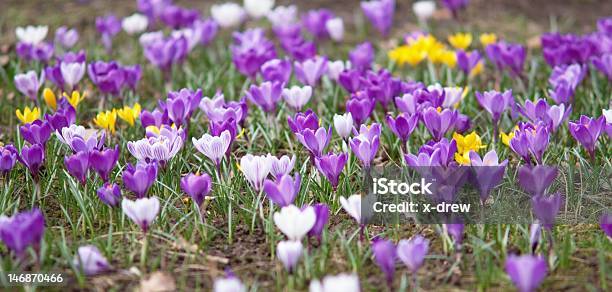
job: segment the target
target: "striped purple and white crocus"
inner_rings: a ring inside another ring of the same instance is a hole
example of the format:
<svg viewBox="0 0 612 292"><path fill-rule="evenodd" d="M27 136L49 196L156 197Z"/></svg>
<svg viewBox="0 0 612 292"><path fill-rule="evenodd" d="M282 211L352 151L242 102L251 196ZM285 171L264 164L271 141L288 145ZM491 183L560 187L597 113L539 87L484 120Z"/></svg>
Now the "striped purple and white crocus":
<svg viewBox="0 0 612 292"><path fill-rule="evenodd" d="M198 139L194 137L192 138L192 142L197 150L203 154L212 161L213 161L219 172L219 167L222 160L226 152L230 146L232 139L230 132L228 130L224 130L219 136L213 136L207 133L205 133L202 137Z"/></svg>
<svg viewBox="0 0 612 292"><path fill-rule="evenodd" d="M251 154L247 154L241 158L240 163L240 169L255 191L259 191L262 189L264 181L270 172L272 167L269 157L263 155L259 156L255 156Z"/></svg>
<svg viewBox="0 0 612 292"><path fill-rule="evenodd" d="M184 132L181 128L177 129L172 127L161 127L159 134L155 133L146 138L140 140L128 142L127 148L132 155L139 161L149 162L154 160L159 162L162 166L177 154L183 146L184 142Z"/></svg>

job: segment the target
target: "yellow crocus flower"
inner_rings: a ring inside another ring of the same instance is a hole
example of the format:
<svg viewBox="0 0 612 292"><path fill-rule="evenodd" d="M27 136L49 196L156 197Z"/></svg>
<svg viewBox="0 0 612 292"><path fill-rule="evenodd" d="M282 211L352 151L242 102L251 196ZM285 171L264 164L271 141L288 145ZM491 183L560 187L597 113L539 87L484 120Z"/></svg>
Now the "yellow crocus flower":
<svg viewBox="0 0 612 292"><path fill-rule="evenodd" d="M502 141L503 144L509 147L510 145L510 141L514 138L515 134L515 129L513 129L507 134L503 132L500 133L500 137Z"/></svg>
<svg viewBox="0 0 612 292"><path fill-rule="evenodd" d="M141 111L141 107L139 103L135 103L132 107L126 106L125 106L121 109L117 109L117 115L131 126L134 126L135 122L135 121L139 116Z"/></svg>
<svg viewBox="0 0 612 292"><path fill-rule="evenodd" d="M456 153L454 154L454 158L456 162L462 165L470 165L471 163L471 161L469 155L470 152L469 151L462 154Z"/></svg>
<svg viewBox="0 0 612 292"><path fill-rule="evenodd" d="M30 107L26 106L23 112L19 109L16 110L16 114L17 118L21 121L22 124L27 124L39 119L40 117L40 112L38 108L36 107L30 109Z"/></svg>
<svg viewBox="0 0 612 292"><path fill-rule="evenodd" d="M115 108L111 111L101 112L97 114L96 118L94 118L93 122L98 126L101 128L108 130L111 134L115 134L115 127L117 115L117 112Z"/></svg>
<svg viewBox="0 0 612 292"><path fill-rule="evenodd" d="M66 93L64 91L63 96L71 105L72 105L75 110L77 109L78 105L85 97L85 91L82 95L77 91L73 91L70 96Z"/></svg>
<svg viewBox="0 0 612 292"><path fill-rule="evenodd" d="M482 144L481 138L476 132L472 132L466 135L465 136L455 132L453 135L453 139L457 142L458 153L463 154L467 153L470 151L477 151L487 146Z"/></svg>
<svg viewBox="0 0 612 292"><path fill-rule="evenodd" d="M449 43L455 48L458 49L465 50L469 47L472 42L473 36L469 33L456 33L456 34L449 36L448 39Z"/></svg>
<svg viewBox="0 0 612 292"><path fill-rule="evenodd" d="M492 33L485 33L480 36L480 43L481 43L483 47L485 47L489 45L497 42L497 38L496 34Z"/></svg>
<svg viewBox="0 0 612 292"><path fill-rule="evenodd" d="M471 78L479 74L483 71L484 66L482 61L479 61L476 66L474 66L471 70L469 74Z"/></svg>
<svg viewBox="0 0 612 292"><path fill-rule="evenodd" d="M49 88L45 88L43 91L43 98L47 106L53 109L54 110L56 110L57 106L57 101L55 93Z"/></svg>

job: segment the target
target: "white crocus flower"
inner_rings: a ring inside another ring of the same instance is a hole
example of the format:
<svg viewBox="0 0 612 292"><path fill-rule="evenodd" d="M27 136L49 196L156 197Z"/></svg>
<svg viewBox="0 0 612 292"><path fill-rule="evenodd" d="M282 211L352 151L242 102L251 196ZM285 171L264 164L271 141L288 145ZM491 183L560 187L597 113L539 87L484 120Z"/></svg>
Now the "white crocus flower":
<svg viewBox="0 0 612 292"><path fill-rule="evenodd" d="M348 112L342 115L335 114L333 119L334 125L334 127L339 136L345 139L351 135L353 127L353 120L352 116L350 112Z"/></svg>
<svg viewBox="0 0 612 292"><path fill-rule="evenodd" d="M212 17L221 27L226 28L234 27L239 25L243 20L245 16L245 12L243 8L239 5L235 3L226 3L220 4L212 5L211 9L211 13Z"/></svg>
<svg viewBox="0 0 612 292"><path fill-rule="evenodd" d="M274 0L244 0L244 7L248 15L253 18L257 19L267 15L271 11L274 6L275 2Z"/></svg>
<svg viewBox="0 0 612 292"><path fill-rule="evenodd" d="M291 108L295 110L300 111L303 106L309 101L312 95L312 86L305 86L301 87L297 86L293 86L290 88L284 88L282 92L282 96L285 101Z"/></svg>
<svg viewBox="0 0 612 292"><path fill-rule="evenodd" d="M127 17L122 20L122 27L124 31L130 35L138 34L139 33L143 32L147 29L148 25L148 18L145 16L141 14L136 13L129 16Z"/></svg>
<svg viewBox="0 0 612 292"><path fill-rule="evenodd" d="M413 3L413 11L419 20L423 21L428 19L432 17L436 9L436 5L434 1L418 1Z"/></svg>
<svg viewBox="0 0 612 292"><path fill-rule="evenodd" d="M33 45L37 45L44 41L47 35L48 31L48 26L28 26L26 27L17 27L15 31L17 39L21 42Z"/></svg>
<svg viewBox="0 0 612 292"><path fill-rule="evenodd" d="M122 209L126 216L139 226L146 232L153 222L157 216L160 210L160 203L157 197L153 197L149 198L141 198L134 201L127 199L122 199Z"/></svg>
<svg viewBox="0 0 612 292"><path fill-rule="evenodd" d="M327 21L325 24L326 29L330 36L334 41L341 41L343 40L344 32L344 24L342 18L337 17Z"/></svg>
<svg viewBox="0 0 612 292"><path fill-rule="evenodd" d="M344 210L360 224L361 224L361 196L358 194L353 194L355 195L351 195L347 200L345 197L340 197L340 202Z"/></svg>
<svg viewBox="0 0 612 292"><path fill-rule="evenodd" d="M269 159L265 156L256 156L248 154L241 158L240 163L240 169L243 173L245 177L256 191L261 190L264 181L270 172L271 168L271 164Z"/></svg>
<svg viewBox="0 0 612 292"><path fill-rule="evenodd" d="M283 234L285 234L289 240L300 241L313 227L316 221L316 215L313 207L309 206L302 210L294 205L289 205L282 208L280 212L276 212L273 217L275 224Z"/></svg>
<svg viewBox="0 0 612 292"><path fill-rule="evenodd" d="M359 277L355 274L340 274L336 275L330 275L325 277L323 281L315 280L311 281L309 289L309 292L359 292L360 290Z"/></svg>
<svg viewBox="0 0 612 292"><path fill-rule="evenodd" d="M207 157L211 160L218 166L224 156L230 145L231 141L231 135L229 131L225 130L218 136L213 136L207 133L203 135L200 139L192 138L192 141L196 149Z"/></svg>

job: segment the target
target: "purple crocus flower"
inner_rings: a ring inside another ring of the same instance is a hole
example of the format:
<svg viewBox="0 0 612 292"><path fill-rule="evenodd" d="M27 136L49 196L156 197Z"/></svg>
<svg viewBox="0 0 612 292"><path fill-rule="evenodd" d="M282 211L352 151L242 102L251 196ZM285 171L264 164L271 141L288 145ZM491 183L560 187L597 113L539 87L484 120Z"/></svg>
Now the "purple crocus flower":
<svg viewBox="0 0 612 292"><path fill-rule="evenodd" d="M532 167L528 166L523 166L519 168L518 173L518 177L519 185L533 197L540 196L544 194L546 189L552 184L557 175L557 168L552 166L541 165L537 165Z"/></svg>
<svg viewBox="0 0 612 292"><path fill-rule="evenodd" d="M100 131L92 129L87 129L82 126L73 124L60 130L57 130L55 134L58 140L71 148L73 152L87 152L91 151L95 149L100 150L103 148L105 139L105 131Z"/></svg>
<svg viewBox="0 0 612 292"><path fill-rule="evenodd" d="M28 168L34 180L38 180L39 171L42 166L44 162L45 156L45 151L43 146L38 144L34 144L30 146L23 146L21 153L17 158L22 164Z"/></svg>
<svg viewBox="0 0 612 292"><path fill-rule="evenodd" d="M262 65L268 61L276 58L276 52L273 43L265 37L265 34L263 30L259 28L249 29L243 32L234 32L233 36L234 42L230 47L232 54L232 60L235 66L240 73L253 79L260 70Z"/></svg>
<svg viewBox="0 0 612 292"><path fill-rule="evenodd" d="M450 236L453 240L456 248L460 248L464 235L464 231L465 225L462 223L451 223L449 224L444 224L444 228L447 234L451 235Z"/></svg>
<svg viewBox="0 0 612 292"><path fill-rule="evenodd" d="M414 275L422 265L429 248L429 242L430 241L419 235L417 235L407 240L400 240L397 246L397 256L404 264Z"/></svg>
<svg viewBox="0 0 612 292"><path fill-rule="evenodd" d="M262 108L262 110L268 113L274 113L277 105L279 101L282 97L283 84L277 82L273 82L267 81L262 83L258 86L252 85L246 93L246 97L253 103L257 105Z"/></svg>
<svg viewBox="0 0 612 292"><path fill-rule="evenodd" d="M604 213L606 214L602 214L600 221L600 227L609 238L612 238L612 213Z"/></svg>
<svg viewBox="0 0 612 292"><path fill-rule="evenodd" d="M18 156L18 153L15 147L11 144L7 145L0 145L0 174L6 174L11 171L15 164Z"/></svg>
<svg viewBox="0 0 612 292"><path fill-rule="evenodd" d="M155 20L161 17L161 15L166 8L168 6L172 4L172 0L138 0L137 3L138 10L144 14L148 17L151 24L155 22Z"/></svg>
<svg viewBox="0 0 612 292"><path fill-rule="evenodd" d="M20 133L25 140L32 144L39 144L44 147L50 136L52 130L51 125L46 121L36 120L31 123L25 124L27 125L20 126Z"/></svg>
<svg viewBox="0 0 612 292"><path fill-rule="evenodd" d="M197 150L203 154L214 162L217 169L219 171L221 161L226 153L230 150L231 146L232 138L230 131L225 130L218 136L213 136L207 133L203 135L200 139L196 139L196 137L192 137L192 142Z"/></svg>
<svg viewBox="0 0 612 292"><path fill-rule="evenodd" d="M299 81L305 85L308 85L315 88L317 84L327 69L327 58L318 56L313 58L306 60L302 62L294 62L295 77Z"/></svg>
<svg viewBox="0 0 612 292"><path fill-rule="evenodd" d="M332 152L315 158L315 164L320 173L324 175L325 177L331 184L333 189L336 190L338 185L339 176L342 173L347 161L348 157L347 153L334 154Z"/></svg>
<svg viewBox="0 0 612 292"><path fill-rule="evenodd" d="M535 216L544 227L551 231L555 221L555 219L563 203L563 198L560 193L556 193L548 196L542 195L534 196L531 200L532 206L532 210Z"/></svg>
<svg viewBox="0 0 612 292"><path fill-rule="evenodd" d="M327 21L335 17L332 11L325 9L319 9L317 10L310 10L302 15L302 23L305 28L317 39L321 39L329 37L329 34L327 30L326 25Z"/></svg>
<svg viewBox="0 0 612 292"><path fill-rule="evenodd" d="M316 219L315 223L311 229L308 233L309 236L315 236L320 242L323 230L329 221L330 211L329 207L323 203L319 203L312 206L314 210L316 215Z"/></svg>
<svg viewBox="0 0 612 292"><path fill-rule="evenodd" d="M505 160L500 163L497 154L495 150L491 150L481 159L477 152L471 151L469 154L471 165L475 173L475 177L480 193L481 204L483 205L489 196L491 190L497 186L503 178L503 177L508 160Z"/></svg>
<svg viewBox="0 0 612 292"><path fill-rule="evenodd" d="M311 110L313 109L309 109L305 112L296 113L293 118L288 116L287 120L290 128L293 133L298 133L305 129L310 129L316 131L319 127L319 120L316 114Z"/></svg>
<svg viewBox="0 0 612 292"><path fill-rule="evenodd" d="M107 260L98 249L95 245L86 245L78 248L77 254L75 256L73 260L73 264L86 275L90 276L102 273L107 271L111 269L111 267Z"/></svg>
<svg viewBox="0 0 612 292"><path fill-rule="evenodd" d="M51 114L45 114L45 119L50 125L54 131L61 131L63 128L68 127L76 122L76 112L74 108L66 102L69 105L64 108L59 108L55 113Z"/></svg>
<svg viewBox="0 0 612 292"><path fill-rule="evenodd" d="M436 108L430 107L424 110L422 118L425 126L433 138L434 140L438 141L442 139L445 134L453 129L454 127L457 116L457 111L450 109L445 109L439 112Z"/></svg>
<svg viewBox="0 0 612 292"><path fill-rule="evenodd" d="M45 77L44 71L38 76L36 72L32 70L24 74L19 74L15 75L14 80L14 84L17 89L24 95L28 97L32 100L37 100L38 96L38 92L43 83L44 83Z"/></svg>
<svg viewBox="0 0 612 292"><path fill-rule="evenodd" d="M277 156L267 155L268 158L271 164L271 168L270 173L278 180L281 176L289 174L293 169L296 161L296 157L294 154L291 158L287 155L284 155L279 158L275 157Z"/></svg>
<svg viewBox="0 0 612 292"><path fill-rule="evenodd" d="M369 126L361 125L360 132L356 137L350 139L350 142L349 142L351 149L356 156L362 163L365 169L369 169L372 161L375 157L379 147L379 138L381 131L380 124L374 123Z"/></svg>
<svg viewBox="0 0 612 292"><path fill-rule="evenodd" d="M393 20L395 9L395 0L376 0L372 1L361 1L361 7L364 14L370 21L375 28L385 37L389 35L391 28L393 24Z"/></svg>
<svg viewBox="0 0 612 292"><path fill-rule="evenodd" d="M178 28L188 27L194 24L194 22L200 18L200 14L198 10L185 8L175 5L167 5L163 10L160 16L161 21L168 26L174 29L180 29Z"/></svg>
<svg viewBox="0 0 612 292"><path fill-rule="evenodd" d="M293 204L300 190L301 180L299 174L295 174L295 179L289 175L283 175L275 181L267 179L264 181L263 188L269 199L281 207L284 207Z"/></svg>
<svg viewBox="0 0 612 292"><path fill-rule="evenodd" d="M404 83L398 78L393 78L390 72L384 69L377 72L368 71L362 81L362 85L369 97L376 100L380 103L384 110L388 109L388 104L392 102L394 97L403 94L404 90Z"/></svg>
<svg viewBox="0 0 612 292"><path fill-rule="evenodd" d="M273 59L264 63L261 67L261 74L264 80L274 82L278 82L283 84L287 84L290 79L292 71L292 65L290 61L286 59Z"/></svg>
<svg viewBox="0 0 612 292"><path fill-rule="evenodd" d="M122 173L122 178L124 185L127 189L131 191L139 198L145 197L149 189L153 184L156 180L158 171L156 162L146 163L140 162L134 166L129 163Z"/></svg>
<svg viewBox="0 0 612 292"><path fill-rule="evenodd" d="M357 92L363 88L362 76L364 72L354 69L346 69L341 72L338 76L338 83L346 90L350 93L354 93Z"/></svg>
<svg viewBox="0 0 612 292"><path fill-rule="evenodd" d="M89 76L92 81L98 88L102 92L106 94L111 94L116 96L120 94L121 89L125 81L125 73L117 62L111 61L113 62L96 61L88 65L88 72Z"/></svg>
<svg viewBox="0 0 612 292"><path fill-rule="evenodd" d="M481 61L482 57L478 51L472 51L467 53L462 50L458 50L456 53L457 63L458 67L462 70L465 75L468 76L474 71L472 71Z"/></svg>
<svg viewBox="0 0 612 292"><path fill-rule="evenodd" d="M567 103L572 100L576 89L582 81L588 70L585 65L574 64L570 65L559 65L554 68L549 79L549 83L554 90L549 90L551 97L558 103Z"/></svg>
<svg viewBox="0 0 612 292"><path fill-rule="evenodd" d="M374 60L374 54L375 54L373 46L370 42L367 41L357 45L354 49L349 52L349 59L351 63L351 66L357 70L361 71L365 71L370 69L372 64Z"/></svg>
<svg viewBox="0 0 612 292"><path fill-rule="evenodd" d="M111 14L103 17L97 17L95 23L97 31L102 35L102 42L108 52L112 51L112 41L113 37L121 31L121 23L119 19L114 15Z"/></svg>
<svg viewBox="0 0 612 292"><path fill-rule="evenodd" d="M419 153L426 153L431 156L437 152L438 154L437 160L439 164L446 167L454 163L454 157L458 149L457 144L455 139L450 140L443 138L439 141L430 140L419 148Z"/></svg>
<svg viewBox="0 0 612 292"><path fill-rule="evenodd" d="M284 37L280 39L281 45L282 47L293 60L302 62L306 60L314 58L317 54L317 46L313 41L309 41L305 39L300 35L289 37Z"/></svg>
<svg viewBox="0 0 612 292"><path fill-rule="evenodd" d="M378 265L385 275L388 286L391 287L393 282L395 267L396 258L397 254L396 247L392 241L379 238L375 238L371 245L372 252L374 256L377 265Z"/></svg>
<svg viewBox="0 0 612 292"><path fill-rule="evenodd" d="M181 189L187 194L196 202L197 206L201 206L206 196L210 193L212 185L211 177L207 173L201 174L194 174L190 173L185 176L181 178L180 183Z"/></svg>
<svg viewBox="0 0 612 292"><path fill-rule="evenodd" d="M502 115L507 109L512 107L514 103L514 99L512 95L512 90L507 90L502 93L493 90L482 93L476 91L476 98L481 106L491 115L494 127L494 136L497 140L498 126L499 121Z"/></svg>
<svg viewBox="0 0 612 292"><path fill-rule="evenodd" d="M568 124L570 132L575 139L587 150L590 155L591 159L595 160L595 150L597 143L598 138L606 126L606 121L604 116L597 118L591 118L582 114L578 121L570 122Z"/></svg>
<svg viewBox="0 0 612 292"><path fill-rule="evenodd" d="M395 118L389 115L386 118L386 122L389 127L394 134L401 140L403 146L407 142L410 136L418 124L419 120L419 116L415 114L416 115L410 115L406 113L401 113Z"/></svg>
<svg viewBox="0 0 612 292"><path fill-rule="evenodd" d="M90 165L89 156L90 156L88 152L78 152L64 158L64 162L66 169L70 175L74 176L81 184L85 185L87 180L88 172Z"/></svg>
<svg viewBox="0 0 612 292"><path fill-rule="evenodd" d="M549 65L552 66L577 63L582 64L586 63L597 51L597 44L588 36L579 36L572 34L546 33L541 36L542 53L544 58Z"/></svg>
<svg viewBox="0 0 612 292"><path fill-rule="evenodd" d="M105 204L109 206L113 207L117 206L121 199L121 190L118 184L111 183L106 182L104 185L97 189L97 194L100 200Z"/></svg>
<svg viewBox="0 0 612 292"><path fill-rule="evenodd" d="M16 44L16 52L19 58L29 61L34 60L39 61L45 64L53 57L54 52L54 48L53 44L46 42L42 42L35 44L20 42Z"/></svg>
<svg viewBox="0 0 612 292"><path fill-rule="evenodd" d="M78 41L79 37L79 35L76 29L75 28L69 29L65 26L60 26L55 32L55 43L60 45L61 46L65 49L69 49L73 47Z"/></svg>
<svg viewBox="0 0 612 292"><path fill-rule="evenodd" d="M143 110L140 115L141 124L144 129L150 126L154 126L158 128L164 125L168 125L170 124L167 110L163 110L155 109L154 111L150 112L146 110Z"/></svg>
<svg viewBox="0 0 612 292"><path fill-rule="evenodd" d="M537 163L542 163L543 155L548 146L550 138L549 129L545 124L539 123L535 125L527 123L519 123L519 128L514 132L514 136L510 141L510 148L528 163L531 163L531 157L534 156Z"/></svg>
<svg viewBox="0 0 612 292"><path fill-rule="evenodd" d="M468 6L469 0L443 0L442 2L445 7L449 10L450 10L454 18L457 18L458 14L458 11Z"/></svg>
<svg viewBox="0 0 612 292"><path fill-rule="evenodd" d="M99 150L95 150L95 149L90 152L90 165L93 170L99 175L104 182L108 182L110 177L111 172L117 163L120 154L119 149L119 145L116 145L114 149L110 148Z"/></svg>
<svg viewBox="0 0 612 292"><path fill-rule="evenodd" d="M536 289L545 278L548 270L546 260L540 256L528 255L517 256L515 255L511 255L506 259L505 268L506 272L514 284L520 292L528 292L535 291Z"/></svg>
<svg viewBox="0 0 612 292"><path fill-rule="evenodd" d="M521 76L523 72L523 69L526 56L526 48L519 44L512 44L501 41L496 43L488 45L485 49L488 57L496 66L500 70L508 69L513 77Z"/></svg>
<svg viewBox="0 0 612 292"><path fill-rule="evenodd" d="M140 80L142 76L141 66L138 64L130 66L125 66L124 65L123 70L125 73L125 85L127 85L132 91L136 90L138 83Z"/></svg>
<svg viewBox="0 0 612 292"><path fill-rule="evenodd" d="M325 149L329 143L331 139L332 135L332 128L330 127L326 129L325 127L321 127L315 130L313 129L303 129L302 131L295 133L298 140L310 153L312 157L318 157L322 155Z"/></svg>
<svg viewBox="0 0 612 292"><path fill-rule="evenodd" d="M169 37L156 39L143 45L144 56L148 59L150 63L159 68L167 81L170 76L173 65L181 63L186 57L189 50L188 41L183 35L175 37Z"/></svg>
<svg viewBox="0 0 612 292"><path fill-rule="evenodd" d="M214 39L218 32L219 26L217 22L211 19L206 19L202 20L196 20L193 25L197 35L199 35L200 40L200 44L204 46L208 45Z"/></svg>
<svg viewBox="0 0 612 292"><path fill-rule="evenodd" d="M554 105L550 106L545 99L539 99L535 101L526 100L524 106L519 106L518 111L532 122L535 123L543 122L551 127L553 132L556 131L563 121L567 119L572 109L571 105L567 106L564 104Z"/></svg>
<svg viewBox="0 0 612 292"><path fill-rule="evenodd" d="M184 88L177 92L169 92L165 103L160 103L160 108L164 108L167 110L169 119L178 127L188 124L190 118L193 113L198 107L202 98L202 90L200 89L195 91Z"/></svg>
<svg viewBox="0 0 612 292"><path fill-rule="evenodd" d="M20 212L10 217L4 216L5 215L0 216L0 240L12 251L19 256L23 255L26 250L29 246L38 247L43 238L45 229L45 220L42 213L38 208L31 209L33 210Z"/></svg>
<svg viewBox="0 0 612 292"><path fill-rule="evenodd" d="M353 119L356 125L361 125L369 118L373 111L375 106L375 101L369 97L365 91L359 91L351 95L351 98L347 100L346 105L346 110L351 113Z"/></svg>
<svg viewBox="0 0 612 292"><path fill-rule="evenodd" d="M592 58L592 62L596 69L600 71L602 73L607 77L609 81L612 81L612 53L607 53L597 57Z"/></svg>

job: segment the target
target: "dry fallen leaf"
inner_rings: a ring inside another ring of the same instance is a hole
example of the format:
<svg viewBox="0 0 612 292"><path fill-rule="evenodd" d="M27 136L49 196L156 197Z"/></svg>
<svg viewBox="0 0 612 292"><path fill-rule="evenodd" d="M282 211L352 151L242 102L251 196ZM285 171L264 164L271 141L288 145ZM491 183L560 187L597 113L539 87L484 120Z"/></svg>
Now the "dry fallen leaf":
<svg viewBox="0 0 612 292"><path fill-rule="evenodd" d="M180 235L177 240L173 244L173 248L178 250L185 251L191 253L197 253L198 251L198 246L189 242L184 238Z"/></svg>
<svg viewBox="0 0 612 292"><path fill-rule="evenodd" d="M174 278L165 272L158 271L153 273L147 278L141 280L140 285L137 291L144 292L153 292L172 291L176 291L176 284Z"/></svg>

